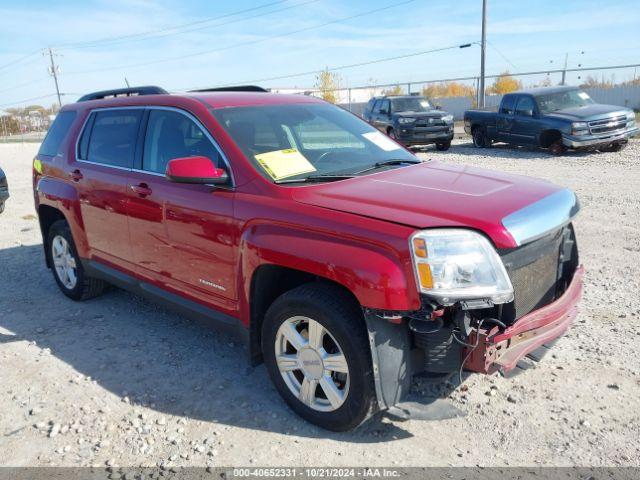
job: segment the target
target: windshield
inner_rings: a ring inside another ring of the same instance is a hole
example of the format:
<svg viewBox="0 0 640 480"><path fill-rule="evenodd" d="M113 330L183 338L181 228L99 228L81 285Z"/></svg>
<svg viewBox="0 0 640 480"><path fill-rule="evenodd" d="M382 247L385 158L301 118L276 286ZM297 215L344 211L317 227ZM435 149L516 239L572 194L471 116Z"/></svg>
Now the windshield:
<svg viewBox="0 0 640 480"><path fill-rule="evenodd" d="M345 175L354 174L381 162L396 160L417 161L416 157L383 134L355 116L338 107L324 104L287 104L214 109L212 113L256 167L262 175L273 181L304 179L309 176L326 175Z"/></svg>
<svg viewBox="0 0 640 480"><path fill-rule="evenodd" d="M420 97L410 97L406 98L397 98L391 99L392 107L393 112L425 112L431 110L431 106L429 102L426 98Z"/></svg>
<svg viewBox="0 0 640 480"><path fill-rule="evenodd" d="M544 113L548 113L570 108L581 107L595 103L586 92L576 89L538 96L536 98L540 111Z"/></svg>

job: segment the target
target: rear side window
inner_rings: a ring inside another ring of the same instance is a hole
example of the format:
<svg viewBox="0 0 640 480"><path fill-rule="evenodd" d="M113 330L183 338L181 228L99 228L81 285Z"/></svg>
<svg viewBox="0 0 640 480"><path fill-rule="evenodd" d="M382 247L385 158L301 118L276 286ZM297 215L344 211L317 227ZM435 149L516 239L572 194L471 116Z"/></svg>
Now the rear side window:
<svg viewBox="0 0 640 480"><path fill-rule="evenodd" d="M125 109L119 110L98 111L93 114L94 118L88 121L84 129L91 128L87 146L84 139L85 132L81 141L81 155L86 151L86 161L117 167L131 168L133 164L139 128L143 112L142 110Z"/></svg>
<svg viewBox="0 0 640 480"><path fill-rule="evenodd" d="M513 114L515 105L515 102L517 97L513 95L505 95L501 103L500 109L500 113L507 114Z"/></svg>
<svg viewBox="0 0 640 480"><path fill-rule="evenodd" d="M76 111L65 111L58 114L50 128L43 142L39 151L39 155L52 156L56 156L60 151L62 144L68 133L70 128L74 121L76 116Z"/></svg>

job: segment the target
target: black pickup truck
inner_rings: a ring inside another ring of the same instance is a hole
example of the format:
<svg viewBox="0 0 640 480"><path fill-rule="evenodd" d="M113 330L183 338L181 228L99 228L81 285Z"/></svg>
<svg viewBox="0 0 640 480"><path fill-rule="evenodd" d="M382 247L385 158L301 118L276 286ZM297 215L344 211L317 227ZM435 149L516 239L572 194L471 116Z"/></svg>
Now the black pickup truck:
<svg viewBox="0 0 640 480"><path fill-rule="evenodd" d="M553 154L558 155L564 153L568 148L577 149L607 151L618 151L627 143L628 139L639 132L634 112L627 108L609 105L596 104L587 93L576 87L561 86L528 89L507 94L503 97L498 111L469 110L464 113L464 127L466 132L472 136L474 145L481 148L490 147L493 142L505 142L510 144L539 146L548 149Z"/></svg>

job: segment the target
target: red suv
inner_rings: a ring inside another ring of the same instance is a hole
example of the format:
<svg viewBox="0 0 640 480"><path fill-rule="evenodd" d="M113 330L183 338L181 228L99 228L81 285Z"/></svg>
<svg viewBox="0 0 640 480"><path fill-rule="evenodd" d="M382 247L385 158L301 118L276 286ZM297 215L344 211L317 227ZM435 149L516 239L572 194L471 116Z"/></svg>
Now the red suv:
<svg viewBox="0 0 640 480"><path fill-rule="evenodd" d="M569 328L582 290L582 271L571 221L579 207L574 193L545 181L435 162L424 162L367 123L340 108L308 96L272 94L253 88L171 95L156 86L92 93L61 109L34 162L33 185L47 262L62 293L77 301L98 295L109 283L165 303L192 317L210 320L240 335L247 343L251 363L265 362L275 387L292 409L309 421L334 431L353 428L378 411L397 410L410 388L412 375L423 372L449 375L465 369L483 373L512 370L524 356L542 348Z"/></svg>

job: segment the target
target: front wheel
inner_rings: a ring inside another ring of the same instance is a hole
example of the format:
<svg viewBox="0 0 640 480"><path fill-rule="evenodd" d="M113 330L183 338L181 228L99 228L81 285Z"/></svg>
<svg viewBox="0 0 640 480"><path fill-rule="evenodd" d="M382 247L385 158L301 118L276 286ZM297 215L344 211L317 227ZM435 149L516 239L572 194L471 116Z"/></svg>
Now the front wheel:
<svg viewBox="0 0 640 480"><path fill-rule="evenodd" d="M101 280L89 276L85 272L75 246L69 225L65 220L58 220L50 226L47 238L47 250L55 281L64 295L76 301L85 300L98 296L104 289L105 283Z"/></svg>
<svg viewBox="0 0 640 480"><path fill-rule="evenodd" d="M395 132L393 128L389 128L387 133L390 138L394 140L397 140L397 137Z"/></svg>
<svg viewBox="0 0 640 480"><path fill-rule="evenodd" d="M439 151L448 151L451 145L451 141L447 141L447 142L436 143L436 149Z"/></svg>
<svg viewBox="0 0 640 480"><path fill-rule="evenodd" d="M295 412L308 421L328 430L343 431L353 429L363 422L372 411L375 403L375 394L370 350L366 330L359 307L337 287L324 284L306 284L287 292L277 299L268 310L264 320L262 336L262 348L266 365L275 387L286 402Z"/></svg>
<svg viewBox="0 0 640 480"><path fill-rule="evenodd" d="M564 155L567 151L567 147L563 144L561 139L552 143L549 147L549 151L552 155L557 156Z"/></svg>

